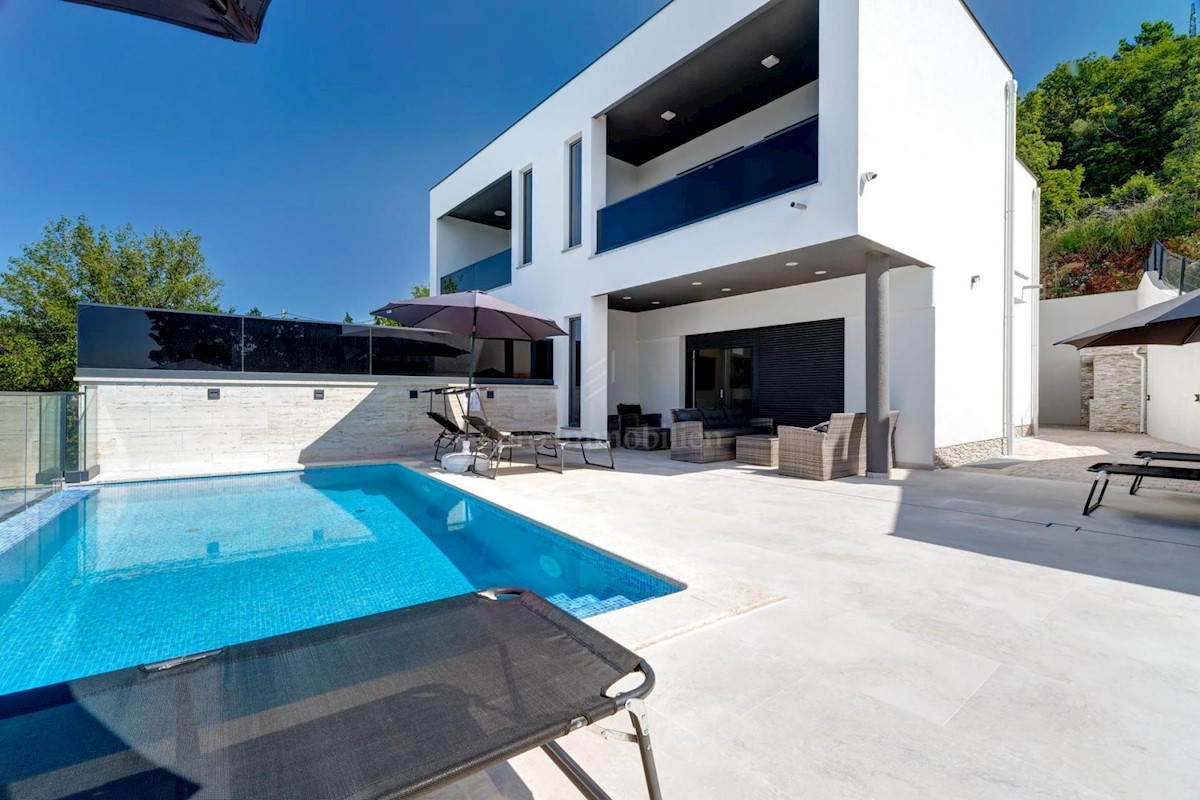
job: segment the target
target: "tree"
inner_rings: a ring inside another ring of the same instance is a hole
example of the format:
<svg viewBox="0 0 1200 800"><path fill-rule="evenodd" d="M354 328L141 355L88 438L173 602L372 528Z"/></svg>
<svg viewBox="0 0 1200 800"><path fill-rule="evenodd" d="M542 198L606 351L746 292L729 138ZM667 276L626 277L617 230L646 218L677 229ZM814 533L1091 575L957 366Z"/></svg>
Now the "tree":
<svg viewBox="0 0 1200 800"><path fill-rule="evenodd" d="M8 270L0 276L0 391L69 391L73 386L76 363L76 307L81 301L179 310L220 312L219 297L222 284L208 269L201 251L199 236L186 229L173 234L159 228L140 236L129 225L113 230L93 227L83 215L74 220L64 217L46 224L41 240L23 247L20 255L10 258Z"/></svg>
<svg viewBox="0 0 1200 800"><path fill-rule="evenodd" d="M259 307L255 306L249 309L246 313L246 316L257 317L262 317L263 313Z"/></svg>
<svg viewBox="0 0 1200 800"><path fill-rule="evenodd" d="M353 316L347 311L344 315L343 320L343 324L353 324L354 322Z"/></svg>
<svg viewBox="0 0 1200 800"><path fill-rule="evenodd" d="M411 293L413 298L430 297L430 289L428 285L424 284L415 284L412 286Z"/></svg>

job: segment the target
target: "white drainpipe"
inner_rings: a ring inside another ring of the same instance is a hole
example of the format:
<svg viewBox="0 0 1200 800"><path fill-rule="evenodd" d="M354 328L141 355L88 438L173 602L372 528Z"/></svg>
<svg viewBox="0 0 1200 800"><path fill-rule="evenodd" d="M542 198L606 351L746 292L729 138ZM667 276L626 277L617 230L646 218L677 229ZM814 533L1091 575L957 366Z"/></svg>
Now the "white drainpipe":
<svg viewBox="0 0 1200 800"><path fill-rule="evenodd" d="M1011 79L1006 85L1005 96L1006 103L1005 158L1004 170L1005 178L1004 257L1003 292L1003 400L1002 405L1004 446L1005 454L1012 455L1015 448L1015 433L1013 423L1013 353L1014 349L1013 324L1015 224L1014 220L1015 192L1016 126L1017 82Z"/></svg>
<svg viewBox="0 0 1200 800"><path fill-rule="evenodd" d="M1142 353L1135 349L1132 354L1139 360L1140 370L1140 404L1139 433L1147 433L1146 421L1147 413L1147 362L1146 357Z"/></svg>

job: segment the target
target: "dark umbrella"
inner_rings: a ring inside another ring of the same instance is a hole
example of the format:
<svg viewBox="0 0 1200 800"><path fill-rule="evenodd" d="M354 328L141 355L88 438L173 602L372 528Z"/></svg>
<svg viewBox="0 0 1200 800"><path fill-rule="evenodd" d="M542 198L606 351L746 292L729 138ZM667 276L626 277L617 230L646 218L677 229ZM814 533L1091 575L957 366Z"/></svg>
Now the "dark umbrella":
<svg viewBox="0 0 1200 800"><path fill-rule="evenodd" d="M264 18L271 0L67 0L76 3L129 13L182 26L205 33L239 42L252 44L258 42Z"/></svg>
<svg viewBox="0 0 1200 800"><path fill-rule="evenodd" d="M395 339L423 344L420 355L453 358L468 352L467 349L454 342L445 331L392 327L377 325L356 327L345 326L350 329L343 333L342 337L352 337L380 339Z"/></svg>
<svg viewBox="0 0 1200 800"><path fill-rule="evenodd" d="M393 302L370 313L391 319L404 326L430 328L471 337L471 352L468 386L473 382L476 338L534 340L568 335L554 320L478 291L472 291L417 298Z"/></svg>
<svg viewBox="0 0 1200 800"><path fill-rule="evenodd" d="M1072 345L1080 349L1089 347L1139 345L1161 345L1180 346L1193 343L1200 343L1200 289L1182 296L1151 306L1085 332L1056 343Z"/></svg>

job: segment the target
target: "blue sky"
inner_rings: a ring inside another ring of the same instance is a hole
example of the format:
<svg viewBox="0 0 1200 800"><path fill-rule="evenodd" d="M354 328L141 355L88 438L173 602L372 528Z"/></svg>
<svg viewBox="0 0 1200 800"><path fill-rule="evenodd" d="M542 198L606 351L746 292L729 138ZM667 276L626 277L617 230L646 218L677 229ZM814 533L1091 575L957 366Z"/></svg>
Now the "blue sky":
<svg viewBox="0 0 1200 800"><path fill-rule="evenodd" d="M427 275L427 191L432 184L660 7L663 0L440 0L432 3L390 0L274 0L261 42L252 48L124 15L48 0L0 0L0 263L5 263L53 217L84 213L96 224L193 229L202 236L209 265L225 282L225 304L337 320L348 310L358 318L388 299L403 296ZM1110 52L1119 37L1132 37L1143 18L1166 18L1185 28L1189 5L1185 0L969 0L1027 89L1058 62L1092 50Z"/></svg>

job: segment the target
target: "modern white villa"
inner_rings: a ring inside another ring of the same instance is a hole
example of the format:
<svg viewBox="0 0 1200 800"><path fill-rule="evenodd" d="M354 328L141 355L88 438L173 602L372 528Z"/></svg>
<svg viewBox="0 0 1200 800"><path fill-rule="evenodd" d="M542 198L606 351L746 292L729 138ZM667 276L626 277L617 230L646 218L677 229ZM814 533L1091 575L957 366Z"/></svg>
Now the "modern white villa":
<svg viewBox="0 0 1200 800"><path fill-rule="evenodd" d="M840 411L901 412L894 445L898 464L928 468L987 458L1036 426L1037 186L1014 154L1015 83L1012 70L961 0L674 0L441 181L430 192L430 274L433 291L484 290L556 318L572 335L554 345L559 425L601 432L618 404L637 404L668 419L671 409L739 404L780 424L811 426Z"/></svg>

